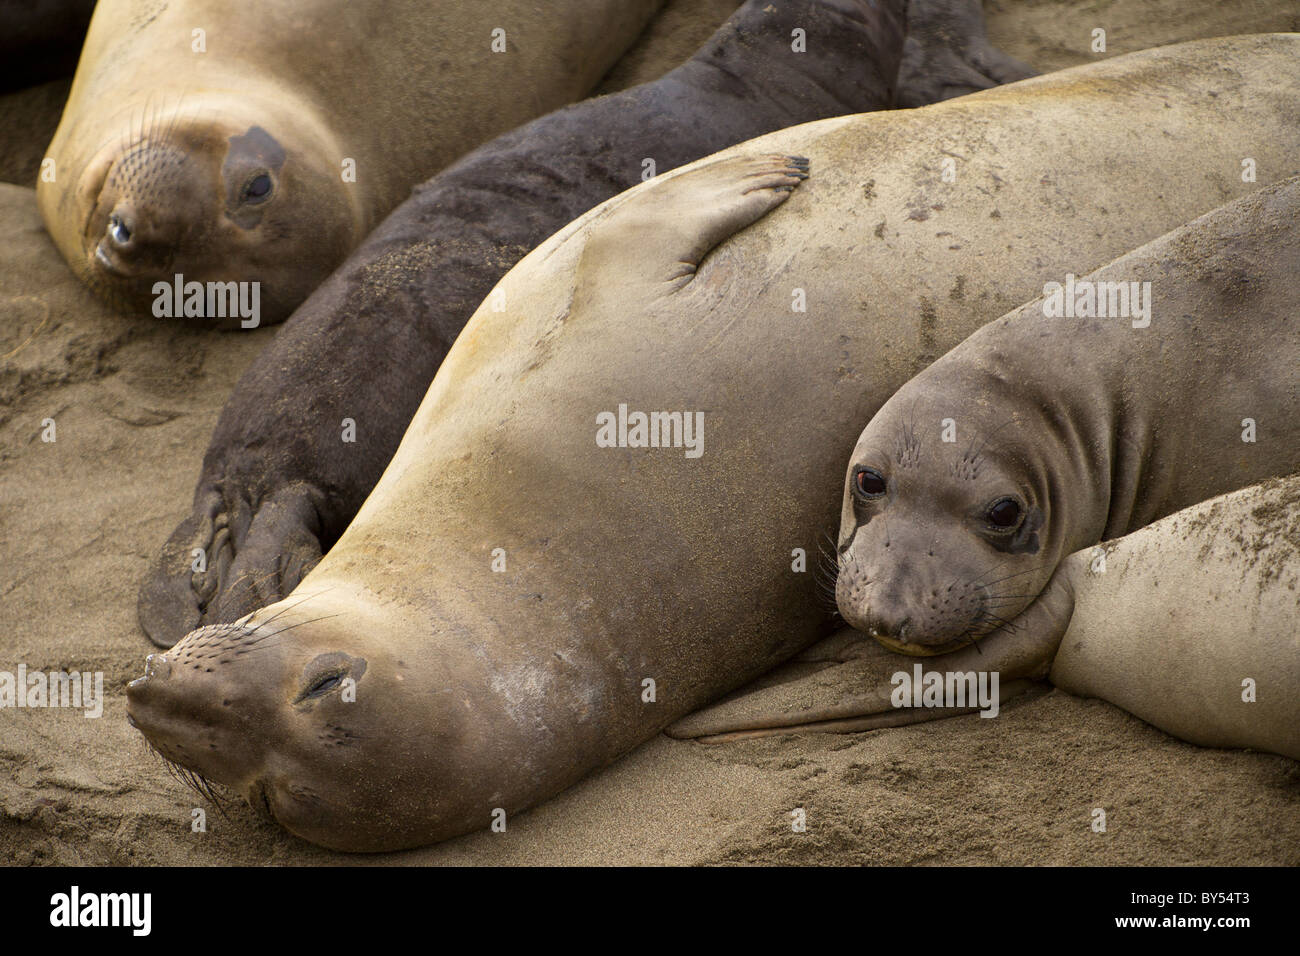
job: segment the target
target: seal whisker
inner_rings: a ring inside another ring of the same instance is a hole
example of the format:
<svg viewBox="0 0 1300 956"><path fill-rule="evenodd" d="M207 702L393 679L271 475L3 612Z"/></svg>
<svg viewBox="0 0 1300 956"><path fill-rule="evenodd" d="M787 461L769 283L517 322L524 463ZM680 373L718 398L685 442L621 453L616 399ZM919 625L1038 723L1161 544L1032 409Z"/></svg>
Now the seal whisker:
<svg viewBox="0 0 1300 956"><path fill-rule="evenodd" d="M995 585L1019 576L1039 571L1043 568L1048 566L1045 564L1041 564L1031 568L1017 572L984 584L983 587L992 587Z"/></svg>
<svg viewBox="0 0 1300 956"><path fill-rule="evenodd" d="M162 762L169 775L213 804L225 819L230 819L225 809L227 800L224 794L218 791L218 786L198 772L189 769L177 763L166 756L147 737L144 738L148 751Z"/></svg>
<svg viewBox="0 0 1300 956"><path fill-rule="evenodd" d="M252 578L246 573L236 578L232 579L231 583L246 581L250 581L250 586L255 590L259 588L262 583L280 574L279 569L273 569L261 575Z"/></svg>
<svg viewBox="0 0 1300 956"><path fill-rule="evenodd" d="M305 625L314 623L334 617L340 616L345 612L337 612L337 613L323 616L289 625L263 636L260 640L278 635L288 630Z"/></svg>
<svg viewBox="0 0 1300 956"><path fill-rule="evenodd" d="M999 562L986 571L970 581L969 583L976 583L981 581L981 579L992 573L1006 564L1007 560L1004 560Z"/></svg>
<svg viewBox="0 0 1300 956"><path fill-rule="evenodd" d="M224 589L229 590L238 585L245 585L256 594L263 607L277 602L280 598L263 596L260 592L261 586L264 582L278 576L280 572L278 568L256 576L246 571L224 582ZM220 584L209 599L201 605L204 611L216 598L221 589Z"/></svg>
<svg viewBox="0 0 1300 956"><path fill-rule="evenodd" d="M824 556L834 559L838 559L840 552L834 537L830 532L824 532L816 539L819 552ZM826 538L826 543L830 546L828 551L822 543L822 538Z"/></svg>
<svg viewBox="0 0 1300 956"><path fill-rule="evenodd" d="M294 604L284 608L264 621L260 622L251 633L255 634L268 624L274 621L284 614L300 606L310 600L333 589L334 585L320 591L312 593Z"/></svg>
<svg viewBox="0 0 1300 956"><path fill-rule="evenodd" d="M152 94L150 94L141 105L137 122L134 142L138 144L142 142L144 131L146 114L148 107L149 100Z"/></svg>
<svg viewBox="0 0 1300 956"><path fill-rule="evenodd" d="M819 553L819 560L814 570L814 578L819 588L833 597L841 570L841 566L844 556L836 550L828 551L821 541L822 536L834 548L834 540L830 532L824 532L816 539Z"/></svg>
<svg viewBox="0 0 1300 956"><path fill-rule="evenodd" d="M999 629L1005 629L1009 633L1013 633L1020 628L1024 624L1013 621L1009 621L999 616L984 612L976 618L976 622L982 624L987 624L991 623L995 625L987 630L983 636L990 634Z"/></svg>
<svg viewBox="0 0 1300 956"><path fill-rule="evenodd" d="M157 138L157 133L162 115L163 105L161 102L155 105L150 117L149 126L147 132L147 139L152 144L159 145Z"/></svg>
<svg viewBox="0 0 1300 956"><path fill-rule="evenodd" d="M817 562L814 570L817 575L830 579L832 582L839 577L842 565L839 561L824 557Z"/></svg>

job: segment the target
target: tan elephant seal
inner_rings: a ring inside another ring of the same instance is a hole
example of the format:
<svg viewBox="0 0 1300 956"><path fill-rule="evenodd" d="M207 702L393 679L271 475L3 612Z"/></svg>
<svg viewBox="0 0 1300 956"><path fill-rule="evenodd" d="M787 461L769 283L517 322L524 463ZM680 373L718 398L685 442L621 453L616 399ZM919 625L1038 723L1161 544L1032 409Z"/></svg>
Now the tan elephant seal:
<svg viewBox="0 0 1300 956"><path fill-rule="evenodd" d="M201 624L228 623L288 595L347 526L380 477L454 339L500 278L531 249L578 216L640 181L646 156L664 172L738 143L797 123L885 108L900 94L894 83L902 62L924 90L903 89L909 99L959 84L1023 78L1005 57L990 68L980 47L979 0L803 0L748 0L694 57L653 83L568 106L494 139L419 186L302 305L238 382L205 454L191 512L166 542L140 590L140 622L153 643L166 648ZM926 35L947 37L903 60L903 37L937 19ZM975 47L992 76L976 75L951 50ZM338 422L353 420L365 441L340 449ZM790 34L802 29L816 56L792 51ZM196 569L196 548L208 558Z"/></svg>
<svg viewBox="0 0 1300 956"><path fill-rule="evenodd" d="M74 271L93 288L116 303L235 326L281 321L409 191L460 155L506 130L585 94L636 36L662 0L567 0L541 5L508 0L398 0L383 5L327 0L271 5L242 0L99 0L64 113L49 150L37 192L46 226ZM212 295L207 283L245 282L237 315L224 285ZM180 290L160 309L158 283L173 284L181 274Z"/></svg>
<svg viewBox="0 0 1300 956"><path fill-rule="evenodd" d="M657 178L602 205L543 243L505 276L453 346L383 477L338 542L290 596L233 624L198 629L164 654L128 689L130 717L159 751L195 773L243 792L296 835L341 850L380 850L428 843L469 831L547 798L685 715L785 660L826 633L829 617L797 555L832 526L844 463L860 426L919 368L1068 269L1082 274L1257 185L1240 181L1240 156L1252 155L1264 179L1280 175L1300 154L1298 36L1218 39L1154 50L917 109L825 120L776 132ZM800 180L802 163L771 156L808 156L812 174L774 214L760 219ZM955 182L942 173L955 153Z"/></svg>

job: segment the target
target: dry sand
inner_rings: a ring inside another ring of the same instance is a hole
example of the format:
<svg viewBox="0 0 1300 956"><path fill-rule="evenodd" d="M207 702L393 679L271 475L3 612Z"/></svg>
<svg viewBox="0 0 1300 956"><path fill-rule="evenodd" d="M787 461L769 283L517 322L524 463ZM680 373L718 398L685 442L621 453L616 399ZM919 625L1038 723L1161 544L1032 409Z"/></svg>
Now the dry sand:
<svg viewBox="0 0 1300 956"><path fill-rule="evenodd" d="M996 721L970 716L857 735L810 734L710 746L657 738L554 800L512 819L506 834L479 833L428 849L375 857L349 857L313 848L234 805L225 816L208 806L207 833L191 832L191 809L205 805L165 772L126 723L122 685L138 674L149 647L135 621L136 588L155 550L186 512L203 450L230 387L275 330L236 334L190 332L168 323L109 315L77 286L42 230L31 190L0 185L0 552L0 667L103 671L107 701L100 720L59 709L0 711L0 862L118 864L481 863L1300 864L1300 764L1276 756L1202 749L1169 737L1110 705L1049 691L1008 707ZM1296 3L1201 0L996 0L988 5L993 42L1043 71L1086 61L1092 28L1108 29L1109 55L1206 35L1300 28ZM615 71L607 88L654 78L695 47L737 5L731 0L677 0ZM7 139L18 129L51 129L49 86L0 99L1 169L33 172L40 148ZM790 811L806 808L807 832L792 832ZM1105 834L1089 827L1096 807L1108 813ZM40 440L46 417L58 423L55 443Z"/></svg>

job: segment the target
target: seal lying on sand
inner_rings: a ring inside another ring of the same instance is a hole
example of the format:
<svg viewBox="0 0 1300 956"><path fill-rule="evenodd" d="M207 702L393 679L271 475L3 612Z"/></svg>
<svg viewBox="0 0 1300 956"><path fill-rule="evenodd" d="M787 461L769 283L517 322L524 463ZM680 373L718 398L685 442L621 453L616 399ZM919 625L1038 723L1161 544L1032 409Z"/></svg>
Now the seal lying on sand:
<svg viewBox="0 0 1300 956"><path fill-rule="evenodd" d="M1300 469L1300 299L1294 278L1300 267L1300 178L1235 201L1081 279L1064 276L1047 295L981 329L900 389L868 424L854 449L843 499L836 597L844 620L902 654L931 655L973 643L1021 614L1044 589L1065 555L1128 533L1182 508L1256 481Z"/></svg>
<svg viewBox="0 0 1300 956"><path fill-rule="evenodd" d="M925 671L945 675L1001 674L999 704L1025 685L1028 674L1047 674L1044 661L1050 661L1050 682L1069 693L1108 700L1177 737L1209 747L1247 747L1300 759L1300 644L1296 592L1300 585L1300 474L1257 484L1193 505L1123 537L1070 555L1058 568L1054 586L1013 633L998 632L981 645L927 659ZM669 736L719 741L791 732L872 730L971 712L979 707L895 707L896 694L915 664L847 627L761 679L762 688L747 688L668 727Z"/></svg>
<svg viewBox="0 0 1300 956"><path fill-rule="evenodd" d="M175 530L141 588L140 623L156 645L167 647L199 624L228 622L286 595L340 535L380 476L451 343L495 283L525 253L569 221L640 180L646 158L662 172L768 131L819 118L886 108L894 95L903 41L904 7L908 30L978 50L991 80L938 44L912 45L905 71L925 88L905 91L909 102L1024 75L1026 69L985 50L977 0L788 0L779 4L750 0L692 59L656 82L566 108L496 139L419 188L299 310L240 380L216 428L195 493L193 513ZM792 51L791 33L803 28L810 53ZM344 419L355 421L357 442L340 441Z"/></svg>
<svg viewBox="0 0 1300 956"><path fill-rule="evenodd" d="M1052 299L1039 299L979 331L898 391L868 425L855 448L844 494L836 592L842 616L891 651L928 657L927 673L998 673L1003 689L1048 674L1064 689L1106 699L1187 740L1300 755L1300 609L1293 589L1300 517L1300 478L1165 515L1234 487L1300 468L1300 298L1291 279L1300 264L1300 178L1292 178L1227 205L1071 284L1070 317L1055 315ZM776 728L863 730L950 715L954 710L894 707L892 674L913 668L895 654L867 654L846 634L809 653L801 664L853 660L853 666L763 688L690 716L669 730L675 736L751 735ZM1151 286L1141 314L1116 315L1113 304L1145 280ZM1242 707L1240 681L1247 676L1259 684L1259 706ZM1104 551L1088 546L1117 537Z"/></svg>
<svg viewBox="0 0 1300 956"><path fill-rule="evenodd" d="M479 308L449 354L386 472L340 540L290 596L233 624L200 628L160 655L128 690L130 717L164 756L248 796L294 834L347 851L393 849L446 839L538 802L822 637L830 623L799 557L834 520L836 495L855 434L898 386L979 326L1036 295L1048 277L1088 271L1205 211L1209 197L1252 192L1237 173L1245 153L1267 180L1297 156L1300 35L1225 38L1152 50L922 108L825 120L768 135L642 185L595 209L528 254L497 286L506 309ZM948 153L957 154L955 183L942 179Z"/></svg>
<svg viewBox="0 0 1300 956"><path fill-rule="evenodd" d="M157 281L258 283L260 323L281 322L415 185L488 138L585 94L634 39L662 0L569 0L541 5L510 0L394 0L381 8L338 0L270 5L242 0L99 0L62 120L46 155L55 162L53 183L42 178L37 192L46 226L76 274L112 301L148 310Z"/></svg>

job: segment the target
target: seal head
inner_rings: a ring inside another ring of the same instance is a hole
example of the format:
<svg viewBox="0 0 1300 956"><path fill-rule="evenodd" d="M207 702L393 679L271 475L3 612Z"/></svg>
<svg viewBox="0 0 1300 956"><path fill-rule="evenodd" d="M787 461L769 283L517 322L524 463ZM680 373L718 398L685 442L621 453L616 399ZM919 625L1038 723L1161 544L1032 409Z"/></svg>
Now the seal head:
<svg viewBox="0 0 1300 956"><path fill-rule="evenodd" d="M209 796L214 783L232 789L294 834L332 849L381 849L402 843L389 815L394 806L436 819L438 810L428 799L429 787L409 768L436 765L441 735L412 735L409 715L417 709L415 700L403 700L402 663L381 652L360 654L337 649L327 621L293 614L291 606L283 616L272 614L256 625L248 617L237 623L199 628L164 653L149 655L145 675L127 685L128 718L163 758L180 769L181 775ZM448 715L443 726L454 730L456 722Z"/></svg>
<svg viewBox="0 0 1300 956"><path fill-rule="evenodd" d="M1005 415L997 420L990 406L961 410L959 437L950 401L928 395L921 377L883 407L861 436L848 470L842 508L835 599L845 621L896 652L919 656L946 653L978 641L1022 612L1048 581L1058 560L1060 514L1054 516L1053 473L1044 449L1021 444L1024 423ZM994 372L965 394L999 395L1009 385Z"/></svg>
<svg viewBox="0 0 1300 956"><path fill-rule="evenodd" d="M279 322L338 264L363 233L360 212L332 160L340 152L309 110L295 111L282 104L266 108L246 100L231 102L208 93L167 109L123 113L109 142L88 158L64 156L61 166L81 169L75 190L64 192L42 186L41 204L74 207L46 220L60 224L52 233L64 256L89 287L120 308L150 309L158 316L182 315L218 326L237 327L255 301L258 325ZM203 306L156 308L160 295L169 293L179 275L182 283L199 282L204 288ZM255 296L243 287L245 311L237 315L226 299L209 308L208 283L257 283ZM70 136L63 141L73 149L86 137Z"/></svg>

